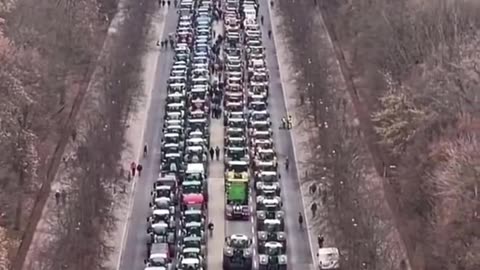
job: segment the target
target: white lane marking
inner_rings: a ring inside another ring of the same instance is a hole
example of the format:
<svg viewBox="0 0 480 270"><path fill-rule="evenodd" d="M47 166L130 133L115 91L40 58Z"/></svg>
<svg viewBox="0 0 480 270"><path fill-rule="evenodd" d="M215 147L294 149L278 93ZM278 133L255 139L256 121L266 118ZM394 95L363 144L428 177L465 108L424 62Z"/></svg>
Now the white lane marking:
<svg viewBox="0 0 480 270"><path fill-rule="evenodd" d="M121 246L120 251L120 255L117 263L116 270L119 270L123 256L129 227L130 225L130 221L132 214L135 191L136 184L138 177L132 180L131 189L131 195L129 199L128 210L128 214L122 235ZM151 98L149 98L145 108L146 116L144 119L143 128L141 132L141 136L138 137L143 139L145 131L147 124L148 119L148 115L151 105ZM160 30L157 36L159 37L163 36L164 29L167 22L167 9L163 9L163 22L164 23L160 22L156 25L160 24ZM157 52L155 58L153 72L157 71L158 62L157 60L160 55L160 52ZM143 152L140 148L135 160L139 160ZM149 91L150 91L149 95L151 96L153 92L155 83L152 83L152 86Z"/></svg>
<svg viewBox="0 0 480 270"><path fill-rule="evenodd" d="M317 268L316 255L314 248L312 244L312 237L309 231L310 226L309 225L309 219L305 211L305 206L308 204L305 204L304 193L301 187L302 187L300 180L298 176L298 171L297 172L297 179L299 186L303 208L302 210L305 221L306 228L306 232L308 237L311 251L311 255L314 267ZM284 100L284 104L286 115L289 115L288 111L286 91L283 87L287 83L283 75L282 77L282 72L279 67L279 73L280 81L282 86L281 88ZM299 166L297 159L296 152L296 147L294 141L294 137L292 132L288 132L291 140L295 165L298 170ZM272 15L272 10L269 4L267 8L269 12L270 24L273 32L278 32L275 30L278 30L276 26L273 22ZM280 64L278 57L278 52L276 52L277 47L277 43L275 38L273 38L273 43L275 44L274 51L274 55L277 59L277 63Z"/></svg>

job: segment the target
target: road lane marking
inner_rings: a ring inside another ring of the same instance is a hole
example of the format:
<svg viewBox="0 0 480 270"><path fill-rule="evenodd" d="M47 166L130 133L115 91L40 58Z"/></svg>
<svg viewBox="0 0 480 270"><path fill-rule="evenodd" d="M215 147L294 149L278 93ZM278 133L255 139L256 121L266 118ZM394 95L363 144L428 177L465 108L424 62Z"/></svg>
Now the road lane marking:
<svg viewBox="0 0 480 270"><path fill-rule="evenodd" d="M304 197L304 193L301 187L302 187L300 180L298 176L298 170L299 166L297 161L296 148L294 141L292 132L288 132L291 141L295 165L297 169L297 180L299 184L299 189L300 191L303 208L302 210L305 222L306 228L306 233L309 240L309 244L311 251L311 256L314 268L318 267L317 266L316 257L313 245L312 244L312 237L309 231L310 226L309 225L309 219L306 214L305 207L306 206ZM283 96L286 115L289 115L288 110L287 100L286 92L283 86L287 84L284 76L282 76L282 71L278 68L279 77L280 79L281 89ZM272 14L272 8L267 4L268 15L270 20L270 25L273 32L278 32L277 26L273 23ZM273 50L273 54L277 61L277 65L279 68L279 61L278 57L276 39L272 34L273 45L274 44Z"/></svg>
<svg viewBox="0 0 480 270"><path fill-rule="evenodd" d="M121 245L119 258L117 263L116 270L120 269L121 264L124 253L125 246L131 219L135 195L136 184L138 177L132 179L131 189L131 194L129 199L128 210L128 214L122 235ZM143 128L141 131L141 136L138 136L143 140L149 117L149 111L151 107L151 98L148 98L148 101L145 108L145 115L144 119ZM155 36L159 37L163 36L164 31L167 21L167 9L163 9L162 12L163 18L156 25L157 27L160 26L158 35ZM155 52L156 58L155 56L154 66L151 71L154 75L158 66L158 57L160 57L159 51ZM142 149L139 149L135 160L139 160L143 153ZM150 88L149 93L150 97L151 97L154 89L155 83L153 82ZM156 78L153 75L152 78Z"/></svg>

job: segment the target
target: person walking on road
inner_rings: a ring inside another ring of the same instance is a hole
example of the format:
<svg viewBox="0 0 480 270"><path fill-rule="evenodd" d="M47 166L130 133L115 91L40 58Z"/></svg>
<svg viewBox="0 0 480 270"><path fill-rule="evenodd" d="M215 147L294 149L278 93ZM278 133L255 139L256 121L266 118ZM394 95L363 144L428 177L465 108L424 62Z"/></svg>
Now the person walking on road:
<svg viewBox="0 0 480 270"><path fill-rule="evenodd" d="M264 23L264 17L265 16L261 15L261 19L260 19L262 26Z"/></svg>
<svg viewBox="0 0 480 270"><path fill-rule="evenodd" d="M289 161L288 157L286 157L285 162L285 168L288 172L289 168Z"/></svg>
<svg viewBox="0 0 480 270"><path fill-rule="evenodd" d="M324 237L322 235L318 235L317 238L318 246L319 248L323 248L324 244Z"/></svg>
<svg viewBox="0 0 480 270"><path fill-rule="evenodd" d="M220 152L220 148L217 146L216 145L215 152L216 160L218 161L219 160Z"/></svg>
<svg viewBox="0 0 480 270"><path fill-rule="evenodd" d="M140 164L138 164L136 169L137 169L139 177L141 176L141 173L143 169L143 166Z"/></svg>
<svg viewBox="0 0 480 270"><path fill-rule="evenodd" d="M57 189L55 193L55 197L56 203L58 206L60 202L61 197L60 199L61 195L60 190Z"/></svg>
<svg viewBox="0 0 480 270"><path fill-rule="evenodd" d="M311 195L315 194L315 193L317 189L317 187L315 183L312 183L310 186L309 190Z"/></svg>
<svg viewBox="0 0 480 270"><path fill-rule="evenodd" d="M286 118L284 117L281 119L282 123L282 128L285 129L286 129Z"/></svg>
<svg viewBox="0 0 480 270"><path fill-rule="evenodd" d="M298 221L300 229L304 228L303 227L303 217L301 213L302 212L299 212L298 217Z"/></svg>
<svg viewBox="0 0 480 270"><path fill-rule="evenodd" d="M314 202L312 203L310 208L312 213L312 217L315 217L316 215L317 208L317 204L318 203Z"/></svg>
<svg viewBox="0 0 480 270"><path fill-rule="evenodd" d="M208 225L208 228L210 236L211 238L213 235L214 225L212 221L210 221Z"/></svg>
<svg viewBox="0 0 480 270"><path fill-rule="evenodd" d="M270 40L272 36L272 32L269 28L268 32L268 36Z"/></svg>
<svg viewBox="0 0 480 270"><path fill-rule="evenodd" d="M214 154L215 152L213 147L211 147L209 151L211 160L215 159L214 158Z"/></svg>
<svg viewBox="0 0 480 270"><path fill-rule="evenodd" d="M144 144L143 153L144 158L147 156L148 152L148 145L146 144Z"/></svg>
<svg viewBox="0 0 480 270"><path fill-rule="evenodd" d="M130 167L131 171L132 177L135 177L136 170L137 166L135 162L132 162Z"/></svg>

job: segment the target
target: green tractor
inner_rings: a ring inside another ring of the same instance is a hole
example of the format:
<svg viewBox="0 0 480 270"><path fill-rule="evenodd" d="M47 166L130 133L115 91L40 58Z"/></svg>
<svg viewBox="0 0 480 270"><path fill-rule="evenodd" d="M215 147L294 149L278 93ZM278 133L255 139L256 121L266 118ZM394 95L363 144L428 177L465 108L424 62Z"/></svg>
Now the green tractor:
<svg viewBox="0 0 480 270"><path fill-rule="evenodd" d="M258 248L260 253L262 252L265 246L265 243L273 241L281 243L283 247L282 252L286 252L285 247L286 249L286 235L284 231L284 224L283 220L277 219L265 219L257 223L259 223L257 228L258 232Z"/></svg>
<svg viewBox="0 0 480 270"><path fill-rule="evenodd" d="M228 219L233 220L235 219L248 220L250 216L249 199L249 182L248 178L243 178L237 179L233 178L231 179L227 179L226 184L226 190L227 204L225 210L225 214Z"/></svg>
<svg viewBox="0 0 480 270"><path fill-rule="evenodd" d="M264 244L262 252L259 251L259 270L287 270L287 256L281 251L285 249L282 243L273 241L271 242L267 242Z"/></svg>

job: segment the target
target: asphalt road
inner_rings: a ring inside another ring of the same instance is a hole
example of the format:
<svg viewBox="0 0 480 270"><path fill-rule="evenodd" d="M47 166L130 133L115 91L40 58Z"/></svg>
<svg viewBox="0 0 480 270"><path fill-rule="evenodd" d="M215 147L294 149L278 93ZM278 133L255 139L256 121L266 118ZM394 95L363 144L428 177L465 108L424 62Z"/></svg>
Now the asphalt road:
<svg viewBox="0 0 480 270"><path fill-rule="evenodd" d="M149 154L148 158L142 161L143 169L142 175L136 185L131 213L129 220L125 244L122 249L120 262L118 270L135 270L144 268L144 260L147 254L146 243L146 218L149 213L149 204L150 194L154 181L157 177L160 169L161 136L166 97L166 86L173 60L173 50L162 50L157 60L157 69L154 76L154 88L151 99L151 106L147 116L147 121L143 141L149 145ZM163 39L167 38L169 33L175 31L177 22L178 16L174 8L171 8L164 21Z"/></svg>
<svg viewBox="0 0 480 270"><path fill-rule="evenodd" d="M263 43L266 49L267 66L269 71L270 79L270 89L269 108L272 119L272 124L274 132L274 140L279 160L279 164L281 176L282 195L284 204L286 232L287 234L287 253L289 262L288 269L310 269L313 267L312 254L306 229L300 229L298 223L298 212L304 213L304 207L301 198L300 186L298 180L297 169L295 165L293 145L290 134L287 131L279 129L282 116L286 116L286 108L279 71L279 67L273 40L268 38L268 32L271 28L270 16L267 2L263 2L260 6L259 16L264 15L264 23L262 27L263 39ZM287 156L290 161L289 171L285 171L284 161Z"/></svg>

